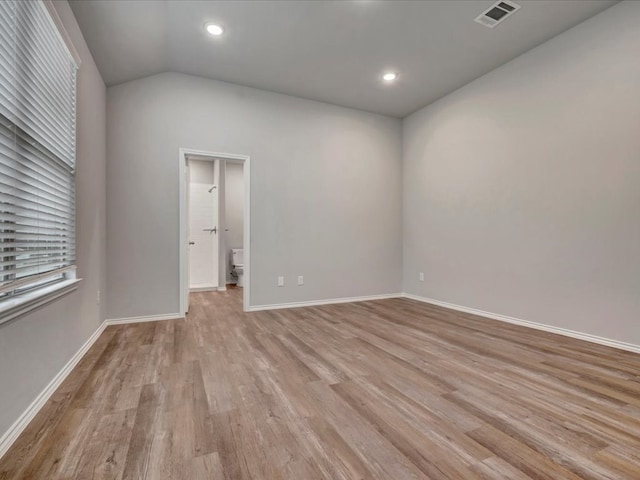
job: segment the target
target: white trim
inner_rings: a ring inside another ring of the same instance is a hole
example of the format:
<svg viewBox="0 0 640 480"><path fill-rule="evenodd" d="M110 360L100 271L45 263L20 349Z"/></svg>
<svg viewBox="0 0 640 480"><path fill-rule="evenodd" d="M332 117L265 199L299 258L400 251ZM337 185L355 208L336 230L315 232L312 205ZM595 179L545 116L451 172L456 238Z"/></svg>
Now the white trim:
<svg viewBox="0 0 640 480"><path fill-rule="evenodd" d="M348 303L395 298L403 297L403 294L399 293L393 294L386 294L366 296L337 298L322 300L301 302L297 302L278 304L273 304L254 306L250 307L248 311L252 312L268 310L285 309L335 304Z"/></svg>
<svg viewBox="0 0 640 480"><path fill-rule="evenodd" d="M30 292L26 292L13 298L7 299L0 302L0 325L45 305L63 296L76 290L82 279L72 278L73 279L64 280L45 287L37 288Z"/></svg>
<svg viewBox="0 0 640 480"><path fill-rule="evenodd" d="M6 453L15 441L28 425L34 418L52 395L81 360L86 353L93 345L103 332L107 326L107 322L105 320L78 351L67 363L5 433L0 437L0 459Z"/></svg>
<svg viewBox="0 0 640 480"><path fill-rule="evenodd" d="M179 283L180 287L179 298L179 306L180 312L186 312L187 299L185 298L186 282L188 281L186 252L187 244L186 203L186 190L185 186L186 178L186 155L213 157L218 159L239 161L243 163L243 175L245 196L244 203L244 263L245 287L243 293L243 311L250 311L250 238L250 228L251 224L250 217L251 208L250 187L251 176L250 171L250 157L245 155L204 151L185 148L179 148L179 173L178 177L179 187L179 245Z"/></svg>
<svg viewBox="0 0 640 480"><path fill-rule="evenodd" d="M177 313L171 313L173 314L153 315L144 316L109 319L105 320L105 321L108 326L114 325L118 325L136 323L150 322L159 321L180 319L184 319L184 315Z"/></svg>
<svg viewBox="0 0 640 480"><path fill-rule="evenodd" d="M212 291L216 291L220 288L216 286L208 285L210 286L190 287L189 290L191 292L201 292Z"/></svg>
<svg viewBox="0 0 640 480"><path fill-rule="evenodd" d="M476 315L504 322L523 326L553 333L590 342L636 353L640 353L640 345L636 345L593 335L562 328L538 323L472 308L406 293L402 293L402 297L446 308Z"/></svg>
<svg viewBox="0 0 640 480"><path fill-rule="evenodd" d="M217 291L224 292L222 291L227 291L226 285L225 287L219 287L218 286Z"/></svg>
<svg viewBox="0 0 640 480"><path fill-rule="evenodd" d="M0 287L0 293L10 292L15 290L42 282L48 278L65 274L64 278L68 280L72 280L76 278L75 273L76 265L71 265L44 273L31 275L17 280L15 280Z"/></svg>

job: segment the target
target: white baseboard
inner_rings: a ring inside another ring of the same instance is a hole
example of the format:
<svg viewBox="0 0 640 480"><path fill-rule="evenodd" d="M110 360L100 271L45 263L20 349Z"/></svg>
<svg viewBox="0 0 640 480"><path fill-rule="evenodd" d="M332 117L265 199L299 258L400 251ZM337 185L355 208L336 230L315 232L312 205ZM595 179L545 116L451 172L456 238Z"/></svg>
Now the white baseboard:
<svg viewBox="0 0 640 480"><path fill-rule="evenodd" d="M218 286L217 291L227 291L226 285L225 287L219 287Z"/></svg>
<svg viewBox="0 0 640 480"><path fill-rule="evenodd" d="M172 314L154 315L122 318L110 319L105 320L105 322L108 326L113 325L118 325L136 323L159 321L179 319L183 319L185 316L178 313L170 313Z"/></svg>
<svg viewBox="0 0 640 480"><path fill-rule="evenodd" d="M85 343L49 383L45 388L27 408L7 431L0 437L0 459L8 451L11 446L28 425L35 417L40 410L79 362L103 332L107 326L107 322L105 320Z"/></svg>
<svg viewBox="0 0 640 480"><path fill-rule="evenodd" d="M253 306L249 307L248 312L282 309L306 307L344 303L348 303L366 301L396 298L400 297L404 294L398 293L394 294L386 294L366 296L338 298L314 301L285 303L281 304L273 304Z"/></svg>
<svg viewBox="0 0 640 480"><path fill-rule="evenodd" d="M432 299L411 294L403 293L403 297L422 302L454 310L472 314L496 320L549 332L586 341L636 353L640 353L640 346L615 340L562 328L538 323L494 313L471 308Z"/></svg>
<svg viewBox="0 0 640 480"><path fill-rule="evenodd" d="M209 286L194 287L190 287L189 290L190 293L204 292L211 291L215 291L219 290L219 286L215 286L207 285Z"/></svg>
<svg viewBox="0 0 640 480"><path fill-rule="evenodd" d="M66 378L108 326L135 323L166 320L177 319L183 319L184 315L177 314L172 314L110 319L105 320L77 352L58 373L38 396L20 416L14 423L0 438L0 459L6 453L15 441L37 414L51 396Z"/></svg>

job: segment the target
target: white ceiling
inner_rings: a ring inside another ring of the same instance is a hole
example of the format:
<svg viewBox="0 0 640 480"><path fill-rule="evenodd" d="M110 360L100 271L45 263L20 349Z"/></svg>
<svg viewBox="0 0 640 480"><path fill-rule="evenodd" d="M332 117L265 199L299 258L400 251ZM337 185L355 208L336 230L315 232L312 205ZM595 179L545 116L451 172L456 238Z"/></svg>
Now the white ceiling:
<svg viewBox="0 0 640 480"><path fill-rule="evenodd" d="M617 0L520 0L521 9L492 30L472 20L492 4L494 0L394 1L354 0L348 1L304 1L238 0L234 1L150 0L71 0L70 4L106 83L112 85L166 71L176 71L399 117L403 117L456 89L548 39L613 5ZM209 21L226 28L222 37L210 37L202 28ZM380 76L386 69L399 72L398 80L391 85L382 83Z"/></svg>

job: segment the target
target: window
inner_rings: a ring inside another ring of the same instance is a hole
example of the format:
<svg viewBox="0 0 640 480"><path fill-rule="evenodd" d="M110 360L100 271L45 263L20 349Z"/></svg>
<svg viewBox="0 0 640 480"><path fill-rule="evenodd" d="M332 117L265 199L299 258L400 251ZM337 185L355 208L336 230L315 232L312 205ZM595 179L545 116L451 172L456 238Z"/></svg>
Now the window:
<svg viewBox="0 0 640 480"><path fill-rule="evenodd" d="M43 1L1 0L0 5L0 323L7 318L7 305L13 307L21 303L12 300L36 298L35 292L50 293L52 285L65 284L75 279L75 93L77 66Z"/></svg>

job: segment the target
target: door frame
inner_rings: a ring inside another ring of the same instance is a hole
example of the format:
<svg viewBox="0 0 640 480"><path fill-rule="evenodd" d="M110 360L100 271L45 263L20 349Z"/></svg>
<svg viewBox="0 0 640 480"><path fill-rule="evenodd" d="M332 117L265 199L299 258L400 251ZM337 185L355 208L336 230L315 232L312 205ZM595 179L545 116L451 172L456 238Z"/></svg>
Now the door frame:
<svg viewBox="0 0 640 480"><path fill-rule="evenodd" d="M179 240L178 244L179 254L180 313L185 314L187 307L188 271L189 266L187 258L188 238L188 225L186 173L188 155L207 157L220 160L230 160L236 162L242 162L243 166L244 196L244 230L243 234L244 266L243 310L248 311L250 307L250 238L250 209L250 157L245 155L197 150L188 148L179 148L179 155ZM225 249L224 242L220 242ZM219 195L225 192L221 191Z"/></svg>

